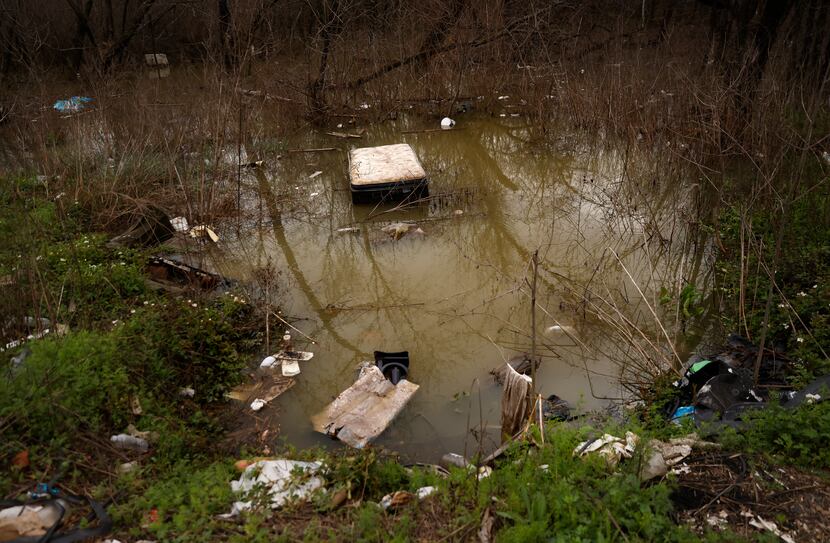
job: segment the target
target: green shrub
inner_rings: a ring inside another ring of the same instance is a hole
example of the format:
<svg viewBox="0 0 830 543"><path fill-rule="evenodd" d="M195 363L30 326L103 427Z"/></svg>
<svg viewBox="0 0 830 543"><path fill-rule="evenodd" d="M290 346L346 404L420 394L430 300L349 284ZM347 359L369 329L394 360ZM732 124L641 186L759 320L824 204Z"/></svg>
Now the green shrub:
<svg viewBox="0 0 830 543"><path fill-rule="evenodd" d="M729 433L722 439L727 447L747 450L754 453L767 455L772 459L782 463L817 468L830 468L830 450L827 446L827 437L830 433L830 403L826 402L802 406L796 409L788 410L774 404L768 408L747 414L749 425L739 433Z"/></svg>

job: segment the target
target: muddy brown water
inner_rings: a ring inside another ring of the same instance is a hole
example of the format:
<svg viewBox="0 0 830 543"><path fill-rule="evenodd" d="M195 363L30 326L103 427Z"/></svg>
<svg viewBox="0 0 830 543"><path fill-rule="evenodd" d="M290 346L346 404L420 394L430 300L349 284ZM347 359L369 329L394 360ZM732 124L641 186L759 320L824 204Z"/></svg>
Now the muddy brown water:
<svg viewBox="0 0 830 543"><path fill-rule="evenodd" d="M613 298L623 314L655 339L661 335L634 282L658 311L658 289L703 272L700 252L684 241L682 211L691 197L682 178L672 187L638 192L639 198L623 188L633 168L624 152L569 143L567 152L533 143L523 118L460 118L457 130L404 134L405 130L437 127L438 120L401 120L368 127L360 139L339 139L313 130L284 142L284 148L252 158L265 160L265 168L242 172L245 224L225 233L227 249L218 267L233 278L251 279L253 270L269 263L277 270L278 298L283 312L315 345L292 332L298 347L315 352L312 361L302 363L296 385L256 415L243 411L241 425L254 425L272 410L282 437L296 446L339 446L313 431L309 418L355 381L357 364L372 359L372 351L410 351L410 380L421 385L413 400L376 442L413 460L432 461L447 452L471 453L498 445L500 389L487 372L516 354L530 350L530 254L539 250L537 334L542 363L537 380L542 395L557 394L580 411L601 409L627 394L618 383L620 363L631 352L608 323L592 315L582 296ZM399 143L411 143L430 176L430 201L402 208L351 204L346 172L347 148ZM415 222L422 231L394 239L382 228L400 221ZM339 151L293 152L289 150L334 147ZM279 337L284 327L276 325L271 338ZM349 125L331 130L355 133Z"/></svg>

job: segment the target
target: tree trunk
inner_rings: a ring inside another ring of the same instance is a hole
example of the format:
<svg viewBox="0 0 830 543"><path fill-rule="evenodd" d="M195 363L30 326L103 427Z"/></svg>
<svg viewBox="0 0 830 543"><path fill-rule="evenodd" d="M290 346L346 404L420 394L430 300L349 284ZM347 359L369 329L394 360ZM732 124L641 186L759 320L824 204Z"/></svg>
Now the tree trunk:
<svg viewBox="0 0 830 543"><path fill-rule="evenodd" d="M234 43L231 19L231 12L228 0L218 0L218 19L219 27L221 52L225 68L230 69L236 64L235 59Z"/></svg>
<svg viewBox="0 0 830 543"><path fill-rule="evenodd" d="M330 4L326 2L324 7L326 15L321 31L321 50L320 63L317 78L313 81L309 87L309 94L312 118L316 121L320 121L325 118L325 112L327 108L325 96L325 89L329 58L331 51L332 39L340 30L339 0L333 0Z"/></svg>

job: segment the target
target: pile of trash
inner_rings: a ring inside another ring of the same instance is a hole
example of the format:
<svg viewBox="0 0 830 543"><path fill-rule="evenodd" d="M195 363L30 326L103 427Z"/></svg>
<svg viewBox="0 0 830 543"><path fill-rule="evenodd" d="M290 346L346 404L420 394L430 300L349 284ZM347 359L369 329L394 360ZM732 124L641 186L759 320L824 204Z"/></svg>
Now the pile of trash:
<svg viewBox="0 0 830 543"><path fill-rule="evenodd" d="M278 509L290 503L308 501L316 493L327 493L324 475L326 467L322 461L309 462L283 459L259 459L252 462L243 460L237 463L237 468L244 470L239 479L230 482L231 489L240 499L234 503L229 513L220 515L220 518L231 519L254 507L254 496L261 490L265 492L271 509ZM417 489L414 493L402 490L385 495L377 505L384 510L394 510L416 500L421 501L436 493L436 487L427 486ZM340 505L348 496L339 492L332 496L332 505Z"/></svg>
<svg viewBox="0 0 830 543"><path fill-rule="evenodd" d="M755 368L759 355L759 349L746 339L736 335L730 335L727 341L727 350L706 358L694 357L687 365L680 379L672 383L676 392L674 402L667 406L666 415L673 422L678 423L689 416L698 426L705 422L713 432L725 427L740 428L745 424L745 414L769 407L771 402L768 390L773 386L779 393L781 407L791 409L806 403L822 401L822 390L830 387L830 375L820 377L799 392L787 387L786 377L791 361L782 353L768 348L761 354L758 369L758 383L755 382Z"/></svg>

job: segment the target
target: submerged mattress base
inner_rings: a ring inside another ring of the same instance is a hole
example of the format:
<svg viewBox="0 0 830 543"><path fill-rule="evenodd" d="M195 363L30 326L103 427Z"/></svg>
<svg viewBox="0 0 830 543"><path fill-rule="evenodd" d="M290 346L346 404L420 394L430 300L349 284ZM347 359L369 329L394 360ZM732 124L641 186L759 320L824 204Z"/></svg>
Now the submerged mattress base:
<svg viewBox="0 0 830 543"><path fill-rule="evenodd" d="M388 183L375 183L367 185L360 185L350 184L350 188L352 197L352 202L356 204L363 203L368 203L380 201L397 201L407 199L415 200L426 197L429 193L428 184L428 180L425 178L417 180L392 182Z"/></svg>

